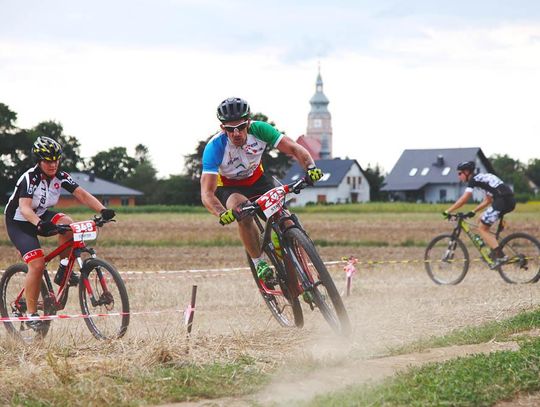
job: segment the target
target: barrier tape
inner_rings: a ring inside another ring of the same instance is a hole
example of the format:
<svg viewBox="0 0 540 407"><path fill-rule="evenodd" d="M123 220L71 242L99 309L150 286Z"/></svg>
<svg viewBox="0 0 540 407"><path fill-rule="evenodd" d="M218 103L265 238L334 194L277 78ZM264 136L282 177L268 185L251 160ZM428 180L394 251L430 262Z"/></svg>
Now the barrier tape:
<svg viewBox="0 0 540 407"><path fill-rule="evenodd" d="M39 320L43 320L74 319L83 318L83 319L103 317L120 316L127 316L156 314L169 313L178 313L187 314L192 313L196 308L189 306L184 310L163 310L153 311L123 312L109 313L105 314L101 313L95 314L74 314L70 315L66 314L49 315L35 316L7 317L0 317L0 322L6 323L13 322L19 322Z"/></svg>
<svg viewBox="0 0 540 407"><path fill-rule="evenodd" d="M168 275L159 278L170 278L172 274L187 274L212 273L251 270L247 266L245 267L219 268L207 269L194 269L172 270L158 270L154 271L150 270L140 271L123 271L118 273L122 275L134 275L141 276L147 274L159 274ZM383 265L387 264L391 265L402 264L439 263L463 262L467 261L466 259L452 260L436 260L414 259L408 260L358 260L356 264L359 265ZM340 265L348 262L345 260L324 261L324 265ZM484 262L483 258L468 259L469 262ZM216 274L212 276L224 276L229 274ZM537 259L537 257L526 257L527 260L533 259ZM0 275L4 273L5 270L0 270Z"/></svg>

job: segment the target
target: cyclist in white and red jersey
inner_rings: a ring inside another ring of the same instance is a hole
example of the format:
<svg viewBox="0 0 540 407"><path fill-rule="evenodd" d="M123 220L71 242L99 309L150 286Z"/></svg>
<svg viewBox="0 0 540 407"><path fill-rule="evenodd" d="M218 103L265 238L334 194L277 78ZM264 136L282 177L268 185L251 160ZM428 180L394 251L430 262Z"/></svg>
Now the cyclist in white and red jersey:
<svg viewBox="0 0 540 407"><path fill-rule="evenodd" d="M45 265L44 254L37 236L52 236L59 233L56 224L68 224L74 222L70 217L62 213L58 213L49 209L58 202L62 188L73 194L81 203L100 213L103 218L109 220L115 216L114 210L105 208L100 201L77 184L68 173L58 170L62 151L61 145L49 137L38 137L33 146L32 153L37 162L35 166L26 171L17 181L15 189L8 202L5 209L5 220L8 236L29 268L25 281L25 294L28 316L37 316L37 304L42 277ZM60 245L72 238L71 231L57 237ZM26 322L32 329L38 329L42 323L38 319ZM77 275L72 275L69 285L76 285L79 279ZM61 257L65 264L68 253L62 253ZM62 280L55 277L55 282L59 284Z"/></svg>
<svg viewBox="0 0 540 407"><path fill-rule="evenodd" d="M245 201L258 197L274 187L272 180L265 175L261 162L262 155L268 145L286 154L293 156L306 171L308 178L313 182L318 181L323 175L321 170L315 166L313 159L306 149L265 122L251 120L249 103L240 98L229 98L220 103L217 110L217 116L221 123L221 131L211 138L203 152L201 184L201 198L204 205L211 213L219 217L220 223L224 225L234 222L235 218L233 209ZM272 275L272 271L263 257L260 247L258 230L252 218L247 218L238 222L240 237L256 268L259 277L267 281Z"/></svg>
<svg viewBox="0 0 540 407"><path fill-rule="evenodd" d="M482 173L474 174L476 166L474 161L465 161L457 165L458 176L461 182L469 182L464 193L456 202L443 213L445 217L468 202L472 196L474 188L478 188L485 191L485 198L477 205L475 209L467 214L469 217L473 217L477 212L485 208L488 208L482 215L479 222L478 227L479 232L483 240L489 245L492 250L491 256L495 262L490 268L495 268L501 264L508 260L502 251L495 237L489 231L490 228L501 216L514 210L516 203L513 191L499 178L493 174L489 173Z"/></svg>

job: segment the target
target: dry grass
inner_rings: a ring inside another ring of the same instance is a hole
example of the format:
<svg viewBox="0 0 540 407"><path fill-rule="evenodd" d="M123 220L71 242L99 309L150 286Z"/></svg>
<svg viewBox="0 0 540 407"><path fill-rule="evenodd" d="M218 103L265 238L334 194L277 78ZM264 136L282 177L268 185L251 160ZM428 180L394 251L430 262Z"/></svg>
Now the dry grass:
<svg viewBox="0 0 540 407"><path fill-rule="evenodd" d="M350 341L339 340L330 331L320 315L308 311L304 330L287 330L278 326L263 303L247 270L209 273L188 273L125 275L132 311L164 311L158 314L133 316L127 335L123 340L107 343L95 341L81 319L55 321L43 344L28 347L12 342L0 330L0 404L21 403L18 393L54 404L74 388L71 404L98 404L106 402L127 403L148 399L135 386L143 378L151 378L158 392L168 379L151 376L166 367L205 366L215 363L234 364L249 360L248 367L258 373L272 372L286 364L301 369L323 365L334 366L352 358L366 358L386 352L388 348L431 336L444 334L454 329L508 317L540 304L536 286L504 284L496 273L474 266L462 283L455 287L437 287L426 277L422 265L398 265L360 266L354 283L353 294L346 301L354 331ZM372 239L398 243L407 239L426 240L449 229L449 225L434 217L405 215L366 216L334 215L327 220L319 214L303 214L302 219L313 238L344 240ZM98 254L117 266L118 270L172 270L235 267L245 266L245 256L240 246L200 247L101 247L97 243ZM200 215L169 215L132 215L105 229L101 239L155 239L160 235L184 241L194 241L216 235L235 239L235 228L220 228L212 217ZM353 254L361 260L402 259L420 259L423 253L422 247L336 247L321 247L322 258L333 260ZM199 287L193 336L187 339L181 311L188 303L192 284ZM511 223L513 230L525 230L538 236L538 226L524 214ZM18 260L15 252L7 247L0 246L0 269ZM338 288L343 290L345 282L341 265L331 268ZM73 291L66 313L79 313L76 295ZM195 396L164 394L162 401L180 400ZM240 387L229 394L247 391L248 387Z"/></svg>

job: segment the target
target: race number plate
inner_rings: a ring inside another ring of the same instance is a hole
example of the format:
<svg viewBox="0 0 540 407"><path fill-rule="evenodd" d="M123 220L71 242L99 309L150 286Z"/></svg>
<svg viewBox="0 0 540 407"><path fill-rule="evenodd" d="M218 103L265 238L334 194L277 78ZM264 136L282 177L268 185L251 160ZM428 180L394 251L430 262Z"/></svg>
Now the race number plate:
<svg viewBox="0 0 540 407"><path fill-rule="evenodd" d="M283 207L284 203L284 198L286 194L285 188L282 186L273 189L264 194L256 200L257 202L266 217L268 218L277 212Z"/></svg>
<svg viewBox="0 0 540 407"><path fill-rule="evenodd" d="M97 238L97 228L94 221L84 221L80 222L71 223L70 226L73 232L73 237L74 241L82 241L93 240Z"/></svg>

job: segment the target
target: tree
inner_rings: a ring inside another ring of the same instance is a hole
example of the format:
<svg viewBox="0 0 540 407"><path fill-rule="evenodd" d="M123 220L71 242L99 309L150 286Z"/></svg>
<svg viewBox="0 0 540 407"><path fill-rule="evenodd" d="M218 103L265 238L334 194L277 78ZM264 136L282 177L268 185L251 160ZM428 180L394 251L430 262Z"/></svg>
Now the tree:
<svg viewBox="0 0 540 407"><path fill-rule="evenodd" d="M135 147L135 159L137 163L133 171L122 183L123 185L140 191L144 193L144 195L137 198L137 203L140 204L161 203L154 200L158 186L156 175L157 171L152 163L148 148L142 144L140 144Z"/></svg>
<svg viewBox="0 0 540 407"><path fill-rule="evenodd" d="M532 180L536 185L540 187L540 159L531 159L528 164L526 171L526 174L530 180Z"/></svg>
<svg viewBox="0 0 540 407"><path fill-rule="evenodd" d="M190 176L186 175L171 175L168 179L160 180L158 181L153 203L168 205L201 205L200 194L200 187L198 183L194 182Z"/></svg>
<svg viewBox="0 0 540 407"><path fill-rule="evenodd" d="M381 189L384 185L385 176L383 175L383 171L381 167L377 164L372 168L370 163L364 171L364 173L369 183L370 187L370 201L388 201L388 195L386 192L382 192Z"/></svg>
<svg viewBox="0 0 540 407"><path fill-rule="evenodd" d="M114 147L106 151L99 152L91 158L89 168L90 170L94 171L96 176L113 182L121 183L133 174L138 163L136 159L129 156L125 147Z"/></svg>
<svg viewBox="0 0 540 407"><path fill-rule="evenodd" d="M505 154L503 155L494 155L490 157L490 160L498 177L506 183L513 185L514 192L517 194L529 194L532 192L530 187L528 184L524 165L518 160L516 160Z"/></svg>

